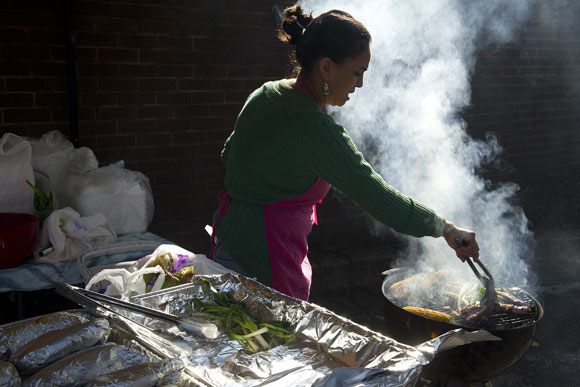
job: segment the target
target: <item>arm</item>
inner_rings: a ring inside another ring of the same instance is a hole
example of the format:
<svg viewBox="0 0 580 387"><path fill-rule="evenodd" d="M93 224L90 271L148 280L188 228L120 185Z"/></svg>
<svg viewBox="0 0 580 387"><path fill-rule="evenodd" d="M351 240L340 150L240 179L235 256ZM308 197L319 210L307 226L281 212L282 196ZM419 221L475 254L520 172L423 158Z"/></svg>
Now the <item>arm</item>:
<svg viewBox="0 0 580 387"><path fill-rule="evenodd" d="M387 183L365 160L343 128L329 118L325 120L318 120L314 127L308 128L303 145L304 157L308 160L308 164L315 174L321 177L346 194L370 214L378 220L399 232L418 237L429 235L436 237L443 235L445 224L445 220L428 207L401 193Z"/></svg>
<svg viewBox="0 0 580 387"><path fill-rule="evenodd" d="M324 179L345 193L377 219L397 231L408 235L417 236L429 235L435 237L443 236L448 245L454 250L459 259L464 261L466 257L470 256L477 260L479 253L479 249L474 232L457 227L422 204L402 194L388 184L384 180L365 160L343 128L335 124L330 126L327 122L318 132L311 144L316 144L316 148L309 151L313 153L311 167Z"/></svg>

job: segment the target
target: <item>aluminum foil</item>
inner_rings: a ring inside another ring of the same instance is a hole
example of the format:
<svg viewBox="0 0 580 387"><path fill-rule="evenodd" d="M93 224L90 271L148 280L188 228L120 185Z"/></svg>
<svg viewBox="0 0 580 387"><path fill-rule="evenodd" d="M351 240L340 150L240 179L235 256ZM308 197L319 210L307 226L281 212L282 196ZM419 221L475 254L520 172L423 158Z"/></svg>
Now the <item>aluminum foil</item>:
<svg viewBox="0 0 580 387"><path fill-rule="evenodd" d="M448 339L455 338L448 347L489 339L491 335L486 332L476 335L460 330L449 332L420 346L414 347L403 344L335 314L324 308L287 296L244 276L233 274L205 276L217 290L229 292L237 299L245 302L252 314L260 320L273 320L287 322L298 339L288 346L279 346L268 351L249 354L236 341L232 341L223 333L213 340L190 335L171 324L133 314L131 318L154 330L157 334L179 345L190 364L188 368L196 378L211 386L268 386L272 385L313 386L413 386L418 379L423 366L429 362ZM189 316L193 313L191 301L193 297L203 298L202 281L195 277L192 283L132 298L133 302L179 316Z"/></svg>
<svg viewBox="0 0 580 387"><path fill-rule="evenodd" d="M87 383L101 375L127 368L135 365L149 363L152 361L151 356L140 347L136 346L128 346L111 343L106 343L78 352L59 360L44 368L27 379L24 380L23 386L42 386L83 385Z"/></svg>
<svg viewBox="0 0 580 387"><path fill-rule="evenodd" d="M184 367L184 363L177 359L167 359L145 364L138 365L100 376L88 384L87 387L103 387L107 386L114 387L145 386L161 386L175 385L179 383L179 373Z"/></svg>
<svg viewBox="0 0 580 387"><path fill-rule="evenodd" d="M96 320L77 324L66 328L49 332L24 345L11 356L10 360L18 369L21 375L28 375L36 372L53 362L66 356L93 346L99 343L103 344L106 340L110 332L109 324L106 319L94 319Z"/></svg>
<svg viewBox="0 0 580 387"><path fill-rule="evenodd" d="M97 385L138 386L146 385L197 386L204 386L184 369L185 359L180 359L181 349L145 328L114 314L90 309L60 312L20 321L0 326L3 340L8 343L18 342L21 346L12 358L20 369L10 362L0 361L0 386L83 385L89 382L101 383ZM55 326L46 324L49 321L60 323L72 315L80 316L88 322L78 322L70 327L59 330L50 330L27 343L24 339L18 340L10 335L30 331L30 326L37 327L40 322L44 322L46 327L51 329ZM26 370L34 366L42 352L46 352L54 361L27 378ZM87 345L97 337L102 337L87 349L78 348L73 336ZM116 371L125 377L115 376ZM63 356L56 361L56 354ZM106 338L107 342L103 345L101 341ZM35 356L25 356L35 352ZM28 354L25 348L32 349ZM66 352L72 352L68 357ZM31 360L30 364L24 360Z"/></svg>
<svg viewBox="0 0 580 387"><path fill-rule="evenodd" d="M21 384L21 379L19 374L16 368L12 363L4 361L0 361L0 386L7 387L19 387Z"/></svg>
<svg viewBox="0 0 580 387"><path fill-rule="evenodd" d="M27 343L50 331L61 329L71 326L80 322L86 322L90 320L90 315L83 311L67 311L65 312L57 312L29 319L23 320L0 327L0 360L8 360L10 356Z"/></svg>

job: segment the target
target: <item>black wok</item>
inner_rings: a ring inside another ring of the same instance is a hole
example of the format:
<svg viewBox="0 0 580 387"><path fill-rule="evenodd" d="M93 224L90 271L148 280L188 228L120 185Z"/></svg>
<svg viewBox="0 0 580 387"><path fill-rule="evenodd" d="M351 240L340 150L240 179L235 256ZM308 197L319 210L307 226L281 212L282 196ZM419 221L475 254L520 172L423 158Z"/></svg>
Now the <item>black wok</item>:
<svg viewBox="0 0 580 387"><path fill-rule="evenodd" d="M535 303L534 311L535 315L531 323L513 328L485 329L503 340L472 343L438 353L432 361L424 367L422 375L424 379L443 384L448 382L465 383L484 383L501 374L516 363L526 352L530 346L535 333L537 324L543 315L543 308L535 298L526 293L527 297ZM391 285L408 277L409 271L403 267L386 271L382 286L384 298L384 309L386 325L385 333L400 342L411 345L416 345L436 337L450 330L461 328L470 331L479 330L477 328L442 322L434 320L408 312L395 304L388 298L388 290Z"/></svg>

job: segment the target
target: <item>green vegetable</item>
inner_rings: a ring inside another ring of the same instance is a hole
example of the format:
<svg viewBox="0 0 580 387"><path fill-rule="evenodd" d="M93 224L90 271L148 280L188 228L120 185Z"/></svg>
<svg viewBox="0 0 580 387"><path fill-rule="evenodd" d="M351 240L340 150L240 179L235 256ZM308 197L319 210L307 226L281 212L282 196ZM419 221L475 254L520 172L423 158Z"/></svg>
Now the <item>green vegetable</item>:
<svg viewBox="0 0 580 387"><path fill-rule="evenodd" d="M189 282L195 273L194 266L187 266L175 273L171 273L171 269L174 264L174 259L171 253L167 252L156 257L147 267L151 267L160 266L165 273L165 279L161 289L164 289ZM150 292L152 288L152 284L159 274L144 274L143 278L146 284L146 292Z"/></svg>
<svg viewBox="0 0 580 387"><path fill-rule="evenodd" d="M230 294L226 292L217 292L211 285L208 279L202 278L204 294L210 298L209 302L205 303L195 297L192 301L194 309L203 312L194 314L198 317L204 317L213 320L217 320L221 321L228 337L239 342L245 349L251 352L257 352L263 350L267 350L282 344L287 345L295 339L295 335L282 326L281 322L259 322L252 318L248 311L245 303L238 301Z"/></svg>
<svg viewBox="0 0 580 387"><path fill-rule="evenodd" d="M25 182L33 189L34 193L34 207L36 211L53 211L53 196L51 191L49 198L45 193L41 191L28 180Z"/></svg>

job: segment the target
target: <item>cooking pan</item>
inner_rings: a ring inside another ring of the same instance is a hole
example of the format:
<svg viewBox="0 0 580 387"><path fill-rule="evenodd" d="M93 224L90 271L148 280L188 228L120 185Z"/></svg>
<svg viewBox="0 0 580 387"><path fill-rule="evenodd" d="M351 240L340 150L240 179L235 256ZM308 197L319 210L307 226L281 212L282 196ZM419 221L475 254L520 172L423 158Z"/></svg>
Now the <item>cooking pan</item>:
<svg viewBox="0 0 580 387"><path fill-rule="evenodd" d="M502 339L501 341L491 341L472 343L437 353L434 359L425 366L421 376L427 380L442 384L451 382L460 383L484 383L500 375L522 358L530 346L536 330L537 325L543 315L543 308L535 298L523 290L519 289L528 301L534 304L532 315L524 324L517 324L511 327L504 324L493 329L487 328L490 333ZM391 285L410 276L410 270L406 268L395 268L383 273L384 277L382 288L384 299L384 309L386 325L385 333L400 342L411 345L417 345L440 335L450 330L461 328L470 331L480 330L476 327L438 321L409 312L398 306L389 299L388 290Z"/></svg>

